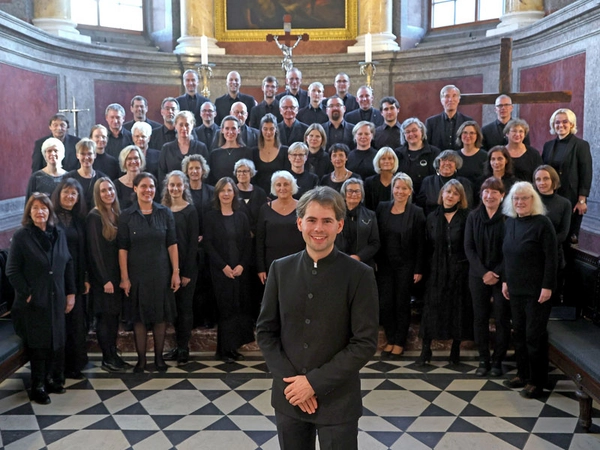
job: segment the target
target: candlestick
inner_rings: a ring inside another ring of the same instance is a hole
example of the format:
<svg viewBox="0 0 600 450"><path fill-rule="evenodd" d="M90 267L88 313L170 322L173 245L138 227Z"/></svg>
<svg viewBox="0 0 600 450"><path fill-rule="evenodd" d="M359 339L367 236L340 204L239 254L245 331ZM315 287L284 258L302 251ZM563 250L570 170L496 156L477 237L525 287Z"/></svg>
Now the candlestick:
<svg viewBox="0 0 600 450"><path fill-rule="evenodd" d="M376 66L377 62L370 62L364 61L366 62L361 62L359 63L361 75L365 75L366 77L366 81L365 85L371 88L372 88L372 80L376 72Z"/></svg>
<svg viewBox="0 0 600 450"><path fill-rule="evenodd" d="M196 64L197 70L202 79L202 83L203 87L201 93L205 98L210 98L209 79L212 78L212 68L216 64L209 63L207 64Z"/></svg>

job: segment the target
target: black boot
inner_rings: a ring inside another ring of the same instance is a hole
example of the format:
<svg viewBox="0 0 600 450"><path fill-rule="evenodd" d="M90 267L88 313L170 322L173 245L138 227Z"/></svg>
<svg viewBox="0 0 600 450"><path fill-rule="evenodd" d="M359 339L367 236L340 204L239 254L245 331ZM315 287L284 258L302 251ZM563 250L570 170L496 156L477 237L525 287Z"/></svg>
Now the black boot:
<svg viewBox="0 0 600 450"><path fill-rule="evenodd" d="M418 358L415 363L416 366L423 366L430 362L432 357L431 345L431 341L429 340L423 340L422 349L420 356Z"/></svg>
<svg viewBox="0 0 600 450"><path fill-rule="evenodd" d="M450 354L449 359L450 364L457 365L460 363L460 349L461 341L459 340L453 340Z"/></svg>
<svg viewBox="0 0 600 450"><path fill-rule="evenodd" d="M44 405L50 404L51 400L45 388L45 371L46 365L44 359L41 359L38 351L33 350L30 354L31 380L31 400L39 404Z"/></svg>
<svg viewBox="0 0 600 450"><path fill-rule="evenodd" d="M124 372L133 367L132 365L124 361L119 354L119 352L116 346L112 346L114 347L111 347L111 357L116 367L120 368Z"/></svg>

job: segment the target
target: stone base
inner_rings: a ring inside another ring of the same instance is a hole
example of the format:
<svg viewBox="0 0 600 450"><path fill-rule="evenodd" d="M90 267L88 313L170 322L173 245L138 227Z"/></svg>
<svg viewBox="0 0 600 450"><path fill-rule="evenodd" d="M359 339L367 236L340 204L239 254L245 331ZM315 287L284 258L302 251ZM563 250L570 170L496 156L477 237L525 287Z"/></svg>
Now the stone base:
<svg viewBox="0 0 600 450"><path fill-rule="evenodd" d="M178 44L173 53L178 54L197 55L201 55L201 36L183 36L177 39ZM208 55L223 55L226 53L225 49L221 48L216 45L217 41L215 38L207 37L208 51Z"/></svg>
<svg viewBox="0 0 600 450"><path fill-rule="evenodd" d="M374 52L400 51L400 47L396 41L396 36L391 33L379 33L377 34L372 34L372 51ZM357 43L353 46L349 46L347 49L347 53L365 53L365 35L361 35L356 38Z"/></svg>
<svg viewBox="0 0 600 450"><path fill-rule="evenodd" d="M63 38L81 42L84 43L91 43L91 39L89 36L81 35L79 31L76 29L77 23L69 20L50 18L37 18L33 20L33 24L37 27L50 34Z"/></svg>
<svg viewBox="0 0 600 450"><path fill-rule="evenodd" d="M519 12L507 13L500 18L501 22L495 29L489 30L487 31L486 36L495 36L510 33L517 30L531 25L544 17L544 12L540 11L525 11Z"/></svg>

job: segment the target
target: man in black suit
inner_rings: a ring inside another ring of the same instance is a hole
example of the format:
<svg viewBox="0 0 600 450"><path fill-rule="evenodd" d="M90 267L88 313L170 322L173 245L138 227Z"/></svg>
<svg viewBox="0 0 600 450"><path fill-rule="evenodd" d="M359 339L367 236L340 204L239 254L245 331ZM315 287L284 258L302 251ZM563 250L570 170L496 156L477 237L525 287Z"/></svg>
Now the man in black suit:
<svg viewBox="0 0 600 450"><path fill-rule="evenodd" d="M278 80L273 76L268 76L263 79L262 85L262 89L264 97L264 100L253 108L252 109L250 115L249 126L256 129L259 129L261 119L268 113L273 114L279 123L282 119L279 109L279 100L275 99L278 87Z"/></svg>
<svg viewBox="0 0 600 450"><path fill-rule="evenodd" d="M280 101L280 112L284 120L278 124L279 136L282 145L288 146L295 142L304 142L304 134L309 126L297 120L298 108L298 103L295 97L289 95L283 97Z"/></svg>
<svg viewBox="0 0 600 450"><path fill-rule="evenodd" d="M359 105L359 109L345 113L345 120L351 123L356 124L361 121L368 121L372 123L377 127L383 125L384 119L381 113L377 109L373 108L373 93L371 88L367 86L361 86L357 91L356 97L357 97Z"/></svg>
<svg viewBox="0 0 600 450"><path fill-rule="evenodd" d="M200 126L196 127L193 131L199 141L203 142L206 145L209 152L216 148L216 140L217 142L220 128L215 122L216 112L216 107L209 101L202 104L200 112L202 117L202 121Z"/></svg>
<svg viewBox="0 0 600 450"><path fill-rule="evenodd" d="M161 104L161 114L163 118L163 125L153 129L149 145L150 148L161 150L163 145L176 139L175 122L175 117L179 112L179 102L173 97L165 97Z"/></svg>
<svg viewBox="0 0 600 450"><path fill-rule="evenodd" d="M316 123L323 124L329 120L324 108L321 103L323 99L324 88L321 82L314 82L309 85L308 89L310 100L309 105L299 110L298 115L298 120L309 125Z"/></svg>
<svg viewBox="0 0 600 450"><path fill-rule="evenodd" d="M497 119L483 126L481 130L483 135L483 139L482 148L488 150L497 145L506 145L508 141L504 132L504 129L506 125L512 118L513 105L510 97L504 94L497 97L495 101L495 108ZM527 134L523 140L523 144L530 145L529 137Z"/></svg>
<svg viewBox="0 0 600 450"><path fill-rule="evenodd" d="M290 95L294 96L297 100L300 108L306 107L309 103L308 91L301 89L302 79L302 72L296 68L291 68L286 74L286 90L275 97L278 101L286 95Z"/></svg>
<svg viewBox="0 0 600 450"><path fill-rule="evenodd" d="M347 112L353 111L359 108L359 105L356 99L353 95L349 93L350 84L350 80L348 75L344 73L340 72L336 76L334 80L334 84L336 91L335 97L336 96L342 99ZM326 107L326 103L328 99L327 99L322 102L324 107Z"/></svg>
<svg viewBox="0 0 600 450"><path fill-rule="evenodd" d="M275 411L279 443L283 450L301 450L314 448L317 430L321 448L357 449L358 420L362 413L361 387L359 373L376 351L378 331L378 300L376 283L372 268L353 259L335 248L335 239L344 227L345 207L343 196L328 187L318 187L303 195L297 205L298 227L306 244L306 250L273 262L268 274L262 306L257 325L257 340L273 378L272 398L271 403Z"/></svg>
<svg viewBox="0 0 600 450"><path fill-rule="evenodd" d="M142 121L147 123L153 128L160 127L160 123L153 121L147 118L148 106L146 98L140 95L137 95L132 98L130 106L130 110L133 115L133 120L124 123L122 127L130 131L132 127L135 122Z"/></svg>
<svg viewBox="0 0 600 450"><path fill-rule="evenodd" d="M242 83L240 73L233 71L227 75L226 81L228 92L222 96L216 99L215 104L217 111L217 115L216 120L217 124L221 124L221 121L230 113L231 107L234 103L240 101L245 104L249 113L250 113L256 103L254 97L240 92L240 88Z"/></svg>
<svg viewBox="0 0 600 450"><path fill-rule="evenodd" d="M344 120L344 116L345 108L342 99L334 96L328 99L326 112L329 120L323 124L323 126L327 138L326 151L334 144L344 144L351 148L355 147L354 143L352 130L355 125Z"/></svg>
<svg viewBox="0 0 600 450"><path fill-rule="evenodd" d="M428 118L425 123L427 131L427 139L430 145L437 147L441 150L451 149L458 150L463 146L456 143L456 134L458 129L464 122L473 120L472 118L457 111L460 100L460 91L455 85L445 85L440 92L440 100L444 110L442 113Z"/></svg>
<svg viewBox="0 0 600 450"><path fill-rule="evenodd" d="M66 134L69 127L69 122L65 115L61 113L57 113L52 116L49 121L49 127L51 134L35 141L32 157L32 173L42 169L46 166L46 162L41 151L42 145L47 139L53 137L60 140L63 144L65 148L65 156L62 162L62 167L67 171L75 170L79 168L79 162L76 156L76 145L80 140L77 136Z"/></svg>
<svg viewBox="0 0 600 450"><path fill-rule="evenodd" d="M231 106L230 114L238 119L240 123L240 136L246 147L251 148L257 147L259 131L246 125L246 120L248 117L248 112L245 104L241 102L236 102Z"/></svg>
<svg viewBox="0 0 600 450"><path fill-rule="evenodd" d="M210 100L199 94L197 91L199 83L199 75L194 69L187 69L183 75L183 82L186 92L185 94L176 98L178 102L181 111L186 110L191 112L195 115L196 125L202 122L200 111L201 105L205 102Z"/></svg>
<svg viewBox="0 0 600 450"><path fill-rule="evenodd" d="M118 160L121 150L127 146L133 144L133 141L131 132L123 128L125 113L124 107L117 103L113 103L108 105L105 111L105 119L108 125L109 130L107 143L104 151Z"/></svg>
<svg viewBox="0 0 600 450"><path fill-rule="evenodd" d="M384 119L384 123L376 128L375 133L375 137L372 144L375 149L379 149L386 146L394 149L400 146L400 131L401 125L398 121L398 116L400 105L397 99L388 95L380 100L380 108Z"/></svg>

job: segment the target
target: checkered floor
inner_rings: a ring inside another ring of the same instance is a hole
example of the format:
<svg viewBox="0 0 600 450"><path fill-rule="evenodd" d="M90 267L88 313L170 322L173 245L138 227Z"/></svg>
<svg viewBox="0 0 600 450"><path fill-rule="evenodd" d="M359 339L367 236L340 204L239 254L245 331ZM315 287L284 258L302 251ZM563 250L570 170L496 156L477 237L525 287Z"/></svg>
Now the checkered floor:
<svg viewBox="0 0 600 450"><path fill-rule="evenodd" d="M249 355L246 361L227 365L205 354L194 355L194 361L182 368L171 367L167 373L125 374L108 374L99 368L100 362L96 354L86 370L84 380L67 380L67 394L51 396L53 404L45 406L30 403L26 392L29 382L29 371L27 366L0 384L0 447L7 449L75 449L79 450L112 449L209 449L213 450L278 449L273 410L270 405L271 377L259 354ZM477 361L474 354L459 366L450 366L440 354L424 369L413 366L417 355L410 352L403 361L383 362L374 359L362 371L364 414L359 423L359 446L366 450L391 449L524 449L528 450L557 449L600 449L600 406L594 403L594 426L587 434L577 424L578 408L573 384L557 370L551 373L552 390L538 400L524 400L517 392L504 387L501 379L481 379L474 376ZM515 371L508 363L504 369ZM127 355L127 359L134 361L134 355Z"/></svg>

